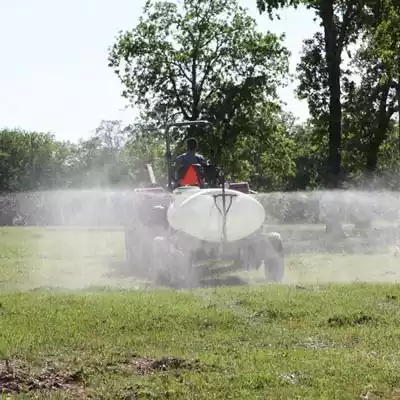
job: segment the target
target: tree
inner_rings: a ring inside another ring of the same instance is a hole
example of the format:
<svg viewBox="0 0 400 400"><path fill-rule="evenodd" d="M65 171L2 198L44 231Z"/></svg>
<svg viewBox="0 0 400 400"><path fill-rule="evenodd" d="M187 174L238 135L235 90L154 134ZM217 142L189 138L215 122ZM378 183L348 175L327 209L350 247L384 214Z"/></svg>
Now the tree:
<svg viewBox="0 0 400 400"><path fill-rule="evenodd" d="M287 115L277 115L269 109L269 104L262 104L254 107L252 114L252 120L247 121L246 128L239 137L236 143L235 151L227 154L231 177L235 180L245 180L249 182L251 186L261 191L275 191L288 189L288 183L295 174L294 156L296 144L294 138L290 137L289 130L286 119Z"/></svg>
<svg viewBox="0 0 400 400"><path fill-rule="evenodd" d="M312 92L318 86L322 89L328 89L328 108L329 112L328 127L329 147L327 161L328 172L327 177L327 185L338 188L341 178L342 117L341 91L342 63L342 54L346 47L357 40L364 17L364 2L360 0L303 0L287 2L282 1L258 0L258 6L261 12L265 9L266 4L282 6L297 4L305 4L308 8L313 10L320 21L323 31L322 35L317 34L314 38L314 43L307 43L309 48L302 61L303 67L312 71L318 71L315 77L310 76L312 83L308 92ZM327 80L323 87L317 83L318 76L322 76Z"/></svg>
<svg viewBox="0 0 400 400"><path fill-rule="evenodd" d="M198 136L202 148L208 153L215 153L218 162L225 157L220 154L223 149L233 151L242 131L247 129L243 125L253 118L251 113L255 105L267 102L276 103L276 88L283 83L288 66L288 53L281 43L281 38L271 33L262 33L257 30L256 23L235 0L186 0L176 3L148 0L139 23L133 30L119 34L109 53L109 66L113 68L124 86L123 95L153 119L158 121L210 119L217 127L212 141L195 131L190 133Z"/></svg>
<svg viewBox="0 0 400 400"><path fill-rule="evenodd" d="M399 88L399 62L397 49L399 38L399 29L394 22L396 17L394 8L391 0L367 3L366 12L367 18L363 27L362 36L363 41L352 60L351 67L361 78L360 83L356 83L353 79L346 79L343 89L344 98L343 107L343 131L347 138L348 156L351 154L353 165L363 163L358 166L362 175L366 175L368 183L372 177L375 181L378 167L378 158L381 147L386 140L388 133L392 131L392 118L399 110L398 104ZM393 28L388 30L389 25Z"/></svg>
<svg viewBox="0 0 400 400"><path fill-rule="evenodd" d="M128 184L131 182L128 165L124 157L124 153L125 147L131 133L130 128L122 125L121 121L102 121L100 125L96 128L95 133L89 139L80 141L71 154L69 175L71 186L111 186Z"/></svg>
<svg viewBox="0 0 400 400"><path fill-rule="evenodd" d="M350 82L345 89L347 99L344 104L343 128L350 135L348 144L353 148L353 153L358 149L359 157L363 160L367 179L373 178L378 166L378 155L381 146L386 139L391 126L392 117L398 110L395 87L398 83L393 80L391 73L380 60L370 40L357 52L357 56L353 64L361 77L360 85Z"/></svg>
<svg viewBox="0 0 400 400"><path fill-rule="evenodd" d="M50 134L37 132L30 132L19 130L5 129L0 132L0 190L7 192L46 189L57 186L58 174L62 167L64 161L61 156L62 152L63 144L59 142Z"/></svg>
<svg viewBox="0 0 400 400"><path fill-rule="evenodd" d="M139 122L130 126L130 134L126 145L123 152L123 156L126 164L129 170L129 174L134 184L138 185L142 184L149 185L150 181L147 169L146 164L150 163L152 165L157 183L163 185L167 185L167 170L165 161L165 141L157 135L157 125L149 123Z"/></svg>
<svg viewBox="0 0 400 400"><path fill-rule="evenodd" d="M310 114L314 120L322 122L329 122L329 89L328 80L329 78L326 63L324 47L324 38L322 33L318 32L312 38L304 40L302 55L297 68L299 83L296 93L300 99L306 99L307 101Z"/></svg>
<svg viewBox="0 0 400 400"><path fill-rule="evenodd" d="M385 70L386 74L385 80L386 84L390 86L390 90L395 92L397 107L397 112L400 120L400 28L400 2L397 0L383 0L377 3L371 2L370 12L372 15L372 21L366 32L366 36L374 53L377 60L379 60L380 68ZM400 139L400 124L398 125L399 133L398 135ZM400 140L398 142L400 147Z"/></svg>

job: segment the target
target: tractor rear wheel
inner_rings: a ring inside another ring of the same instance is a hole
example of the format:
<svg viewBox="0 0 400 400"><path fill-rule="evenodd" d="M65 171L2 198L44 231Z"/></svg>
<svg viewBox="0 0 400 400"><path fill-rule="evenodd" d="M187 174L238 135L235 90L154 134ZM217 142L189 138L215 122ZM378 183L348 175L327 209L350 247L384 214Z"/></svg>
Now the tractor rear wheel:
<svg viewBox="0 0 400 400"><path fill-rule="evenodd" d="M268 281L277 282L281 282L283 279L285 270L284 255L284 250L283 241L280 234L275 232L272 232L266 235L266 240L267 244L266 249L266 256L264 260L264 270L265 276Z"/></svg>
<svg viewBox="0 0 400 400"><path fill-rule="evenodd" d="M156 281L161 285L170 287L176 289L187 289L195 287L199 284L199 277L197 273L198 268L194 267L192 258L190 253L178 249L171 246L168 251L164 251L161 257L158 258L159 262L156 272Z"/></svg>
<svg viewBox="0 0 400 400"><path fill-rule="evenodd" d="M132 274L138 277L145 277L147 269L148 269L150 260L149 256L151 255L151 249L146 241L142 240L142 237L138 231L134 229L129 229L125 231L125 259L127 266Z"/></svg>

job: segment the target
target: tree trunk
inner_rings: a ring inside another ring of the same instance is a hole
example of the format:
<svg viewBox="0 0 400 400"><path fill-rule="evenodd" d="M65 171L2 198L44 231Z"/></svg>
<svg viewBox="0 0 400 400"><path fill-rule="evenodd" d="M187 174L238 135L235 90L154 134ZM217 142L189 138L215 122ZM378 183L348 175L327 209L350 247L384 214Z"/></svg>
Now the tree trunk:
<svg viewBox="0 0 400 400"><path fill-rule="evenodd" d="M378 159L378 153L380 145L378 141L377 141L375 137L374 136L368 147L368 150L366 158L366 173L368 178L372 178L374 175L376 171Z"/></svg>
<svg viewBox="0 0 400 400"><path fill-rule="evenodd" d="M343 45L338 43L338 34L334 19L334 15L333 0L321 0L320 12L324 28L325 48L328 76L329 94L330 92L329 105L330 116L329 121L329 139L328 168L327 181L328 187L334 188L338 188L340 184L341 160L341 120L342 116L341 103L341 88L340 81L341 73L340 69L341 61L341 46Z"/></svg>
<svg viewBox="0 0 400 400"><path fill-rule="evenodd" d="M398 77L398 81L396 91L397 102L398 112L398 149L400 154L400 74ZM400 70L400 67L399 68Z"/></svg>
<svg viewBox="0 0 400 400"><path fill-rule="evenodd" d="M388 108L387 102L389 93L389 87L388 85L383 88L380 97L379 109L377 117L378 119L375 130L374 128L372 132L372 138L368 148L366 163L366 171L368 178L373 178L377 169L379 149L381 145L386 138L390 120L390 114Z"/></svg>

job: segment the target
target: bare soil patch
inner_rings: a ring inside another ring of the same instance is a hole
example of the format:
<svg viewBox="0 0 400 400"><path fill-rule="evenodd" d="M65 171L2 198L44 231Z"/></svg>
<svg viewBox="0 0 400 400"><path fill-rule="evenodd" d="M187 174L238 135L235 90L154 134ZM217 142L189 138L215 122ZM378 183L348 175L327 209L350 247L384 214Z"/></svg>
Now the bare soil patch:
<svg viewBox="0 0 400 400"><path fill-rule="evenodd" d="M347 316L340 315L329 318L327 322L329 326L334 327L340 327L351 326L371 324L375 323L377 321L371 316L367 315L363 313L358 313L358 314Z"/></svg>
<svg viewBox="0 0 400 400"><path fill-rule="evenodd" d="M175 357L163 357L159 359L154 359L143 357L135 357L130 363L130 367L135 374L140 375L146 375L154 373L163 371L176 370L193 370L199 368L199 360L190 361L183 359Z"/></svg>
<svg viewBox="0 0 400 400"><path fill-rule="evenodd" d="M11 394L56 391L60 391L69 392L75 398L88 398L84 393L80 371L74 371L76 372L57 370L49 365L37 372L31 371L29 367L23 362L16 360L0 360L0 394Z"/></svg>

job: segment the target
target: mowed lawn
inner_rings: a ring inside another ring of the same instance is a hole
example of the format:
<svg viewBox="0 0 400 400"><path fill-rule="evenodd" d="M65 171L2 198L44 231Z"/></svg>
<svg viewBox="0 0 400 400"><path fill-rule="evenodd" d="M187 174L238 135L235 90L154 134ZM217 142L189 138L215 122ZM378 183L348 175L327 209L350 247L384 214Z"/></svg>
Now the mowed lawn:
<svg viewBox="0 0 400 400"><path fill-rule="evenodd" d="M123 288L138 288L147 286L121 271L125 272L124 259L124 235L122 231L114 230L107 231L63 228L16 228L0 228L0 291L58 289L83 289L104 287ZM287 251L284 283L293 284L299 283L320 284L334 282L344 283L359 281L391 282L400 280L400 250L381 242L378 246L365 248L365 240L355 237L336 242L324 237L323 226L306 225L274 227L282 233ZM257 282L263 282L263 274L261 270L244 276L244 279ZM373 243L378 243L379 239L373 239Z"/></svg>
<svg viewBox="0 0 400 400"><path fill-rule="evenodd" d="M359 275L364 270L378 277L385 275L382 271L391 271L396 275L397 258L389 254L356 255L328 254L301 254L288 259L288 285L265 285L257 278L258 285L203 289L180 292L161 288L153 290L131 290L137 283L131 278L122 278L109 272L123 261L123 236L118 232L88 232L12 228L0 230L0 393L17 398L48 398L141 399L158 398L183 399L400 399L400 287L396 284L380 283L327 284L328 278L353 268Z"/></svg>

